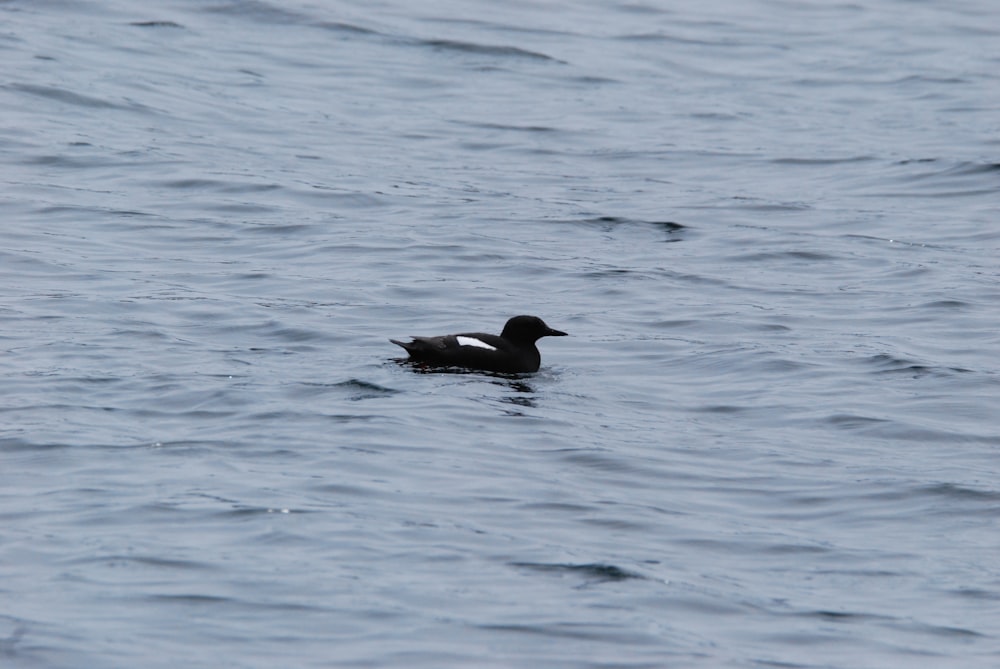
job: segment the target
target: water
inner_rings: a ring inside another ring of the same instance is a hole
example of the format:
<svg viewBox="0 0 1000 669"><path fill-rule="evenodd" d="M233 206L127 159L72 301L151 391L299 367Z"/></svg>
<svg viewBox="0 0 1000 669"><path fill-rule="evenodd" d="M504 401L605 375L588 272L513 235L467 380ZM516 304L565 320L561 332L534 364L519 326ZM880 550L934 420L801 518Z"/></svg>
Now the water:
<svg viewBox="0 0 1000 669"><path fill-rule="evenodd" d="M1000 304L999 11L987 0L935 3L876 0L855 4L713 1L697 3L199 2L11 1L0 4L0 131L3 247L0 253L0 656L4 667L992 667L1000 665L1000 426ZM537 314L572 337L541 340L543 370L531 377L414 373L386 338L499 328L516 313Z"/></svg>

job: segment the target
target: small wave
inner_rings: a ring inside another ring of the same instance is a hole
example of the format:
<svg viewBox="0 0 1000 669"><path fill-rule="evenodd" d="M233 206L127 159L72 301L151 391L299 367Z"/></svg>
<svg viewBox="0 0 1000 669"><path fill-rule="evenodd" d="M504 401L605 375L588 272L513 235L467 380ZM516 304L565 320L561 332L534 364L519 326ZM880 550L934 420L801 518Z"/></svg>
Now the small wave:
<svg viewBox="0 0 1000 669"><path fill-rule="evenodd" d="M0 438L0 452L17 452L22 451L33 452L43 450L73 449L74 445L70 443L62 443L42 442L16 437L8 437L6 438ZM21 407L0 409L0 412L9 412L20 411Z"/></svg>
<svg viewBox="0 0 1000 669"><path fill-rule="evenodd" d="M609 232L619 227L626 226L643 226L661 230L666 234L665 242L677 242L683 240L685 232L691 230L688 226L669 220L649 220L610 215L563 220L558 222L574 225L597 226Z"/></svg>
<svg viewBox="0 0 1000 669"><path fill-rule="evenodd" d="M640 632L636 632L631 628L610 628L605 624L487 624L479 625L478 629L497 632L508 632L547 637L558 639L572 639L587 643L601 641L621 647L637 647L645 644L656 643L656 639ZM582 666L607 666L605 665L587 665ZM659 663L649 666L663 666Z"/></svg>
<svg viewBox="0 0 1000 669"><path fill-rule="evenodd" d="M687 226L672 221L660 220L645 220L616 216L601 216L596 218L584 219L580 222L587 223L594 223L618 225L625 224L634 224L649 225L659 227L671 232L677 231L686 228Z"/></svg>
<svg viewBox="0 0 1000 669"><path fill-rule="evenodd" d="M954 162L933 158L917 158L898 161L889 166L897 169L888 172L873 184L866 186L865 197L905 197L948 198L996 194L997 176L1000 171L1000 163L988 161L964 161Z"/></svg>
<svg viewBox="0 0 1000 669"><path fill-rule="evenodd" d="M491 45L445 39L425 39L414 41L418 45L430 47L437 50L501 57L523 58L560 63L565 62L542 53L511 46L501 45Z"/></svg>
<svg viewBox="0 0 1000 669"><path fill-rule="evenodd" d="M834 256L829 254L812 251L796 250L790 251L782 251L753 253L745 254L733 257L732 260L743 262L780 261L807 261L811 262L822 261L832 261L838 259Z"/></svg>
<svg viewBox="0 0 1000 669"><path fill-rule="evenodd" d="M974 600L991 601L1000 601L1000 592L978 588L962 587L951 591L951 593L957 596Z"/></svg>
<svg viewBox="0 0 1000 669"><path fill-rule="evenodd" d="M378 35L379 33L375 30L352 24L340 22L335 22L323 21L316 24L316 26L322 29L334 32L361 35Z"/></svg>
<svg viewBox="0 0 1000 669"><path fill-rule="evenodd" d="M646 580L645 576L622 568L612 564L600 563L586 563L582 564L558 563L510 562L510 566L539 572L578 576L587 579L589 583L620 581L632 579Z"/></svg>
<svg viewBox="0 0 1000 669"><path fill-rule="evenodd" d="M953 177L957 176L962 177L970 175L994 174L1000 171L1000 163L971 161L962 161L941 167L936 167L941 163L940 159L917 159L897 161L896 165L907 166L912 164L925 165L930 167L921 173L907 175L907 180L921 180ZM935 169L930 169L931 165Z"/></svg>
<svg viewBox="0 0 1000 669"><path fill-rule="evenodd" d="M1000 442L1000 438L993 434L980 434L964 432L960 429L949 430L927 427L914 422L856 414L835 414L826 418L825 422L840 429L860 432L868 436L901 441L932 443L955 443L959 442L980 443L994 445Z"/></svg>
<svg viewBox="0 0 1000 669"><path fill-rule="evenodd" d="M737 47L743 44L736 41L725 39L709 39L685 37L658 32L645 32L643 33L632 33L620 35L614 38L621 41L642 43L647 42L703 46L720 47Z"/></svg>
<svg viewBox="0 0 1000 669"><path fill-rule="evenodd" d="M836 427L846 429L856 429L890 422L886 419L878 418L854 414L847 414L841 413L832 415L826 418L826 422Z"/></svg>
<svg viewBox="0 0 1000 669"><path fill-rule="evenodd" d="M904 374L911 375L915 378L926 375L943 376L949 376L956 374L971 373L969 369L958 367L948 367L925 364L920 362L883 353L864 358L862 362L877 368L875 373L884 374Z"/></svg>
<svg viewBox="0 0 1000 669"><path fill-rule="evenodd" d="M354 401L384 397L399 393L401 391L359 379L353 378L346 381L332 384L331 387L344 391L348 394L348 399Z"/></svg>
<svg viewBox="0 0 1000 669"><path fill-rule="evenodd" d="M535 133L549 133L560 132L557 128L550 126L531 125L525 126L493 122L481 122L455 121L455 123L460 123L467 126L489 130L496 130Z"/></svg>
<svg viewBox="0 0 1000 669"><path fill-rule="evenodd" d="M940 483L921 487L918 491L920 494L959 500L994 502L1000 502L1000 492L993 490L985 490L973 488L967 486L951 483Z"/></svg>
<svg viewBox="0 0 1000 669"><path fill-rule="evenodd" d="M969 303L959 300L938 300L936 301L928 302L921 305L917 308L924 309L930 309L951 310L964 309L970 306Z"/></svg>
<svg viewBox="0 0 1000 669"><path fill-rule="evenodd" d="M790 158L780 158L772 160L771 162L778 165L809 166L822 166L837 165L847 163L869 162L875 160L874 156L863 155L858 156L849 156L841 158L800 158L796 157Z"/></svg>
<svg viewBox="0 0 1000 669"><path fill-rule="evenodd" d="M120 103L77 93L58 87L24 83L12 83L4 86L9 89L33 95L52 99L67 104L83 107L99 109L110 109L146 113L152 113L152 109L144 105L132 102Z"/></svg>
<svg viewBox="0 0 1000 669"><path fill-rule="evenodd" d="M126 554L112 554L72 558L62 562L66 565L85 565L92 564L116 567L131 564L162 569L204 571L212 570L216 567L208 562L153 556L146 556Z"/></svg>
<svg viewBox="0 0 1000 669"><path fill-rule="evenodd" d="M183 28L183 26L173 21L165 20L149 20L145 21L139 21L131 22L129 25L136 27L151 28Z"/></svg>
<svg viewBox="0 0 1000 669"><path fill-rule="evenodd" d="M733 204L728 205L720 205L718 208L752 211L755 212L792 212L807 211L813 209L812 205L802 202L765 202L757 199L744 196L735 196L729 199L733 200Z"/></svg>
<svg viewBox="0 0 1000 669"><path fill-rule="evenodd" d="M283 187L274 183L250 183L201 178L184 178L161 181L157 185L164 187L185 190L208 190L226 193L252 193L279 190Z"/></svg>
<svg viewBox="0 0 1000 669"><path fill-rule="evenodd" d="M861 613L820 609L821 610L797 612L791 615L798 617L814 618L822 621L840 623L866 623L877 621L892 620L889 617L875 614Z"/></svg>
<svg viewBox="0 0 1000 669"><path fill-rule="evenodd" d="M308 22L308 17L301 13L286 9L281 6L259 0L238 0L222 4L217 4L206 7L202 10L208 13L231 15L266 23L299 24Z"/></svg>

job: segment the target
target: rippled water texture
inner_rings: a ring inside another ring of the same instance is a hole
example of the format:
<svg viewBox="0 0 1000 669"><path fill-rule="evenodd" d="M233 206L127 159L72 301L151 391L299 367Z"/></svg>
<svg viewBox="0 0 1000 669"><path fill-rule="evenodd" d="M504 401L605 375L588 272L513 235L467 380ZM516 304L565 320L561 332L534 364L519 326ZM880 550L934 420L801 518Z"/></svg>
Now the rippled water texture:
<svg viewBox="0 0 1000 669"><path fill-rule="evenodd" d="M448 2L11 0L0 3L0 665L7 667L824 667L995 667L1000 665L1000 317L1000 11L992 1L844 3L722 0L693 3ZM499 330L510 315L532 313L572 336L541 340L542 371L529 377L424 372L401 363L389 337Z"/></svg>

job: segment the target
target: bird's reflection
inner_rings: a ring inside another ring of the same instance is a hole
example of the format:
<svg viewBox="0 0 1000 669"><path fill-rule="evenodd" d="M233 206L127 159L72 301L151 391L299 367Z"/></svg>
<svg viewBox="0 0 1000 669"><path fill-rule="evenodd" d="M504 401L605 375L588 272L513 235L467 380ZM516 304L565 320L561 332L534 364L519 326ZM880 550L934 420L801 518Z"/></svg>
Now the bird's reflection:
<svg viewBox="0 0 1000 669"><path fill-rule="evenodd" d="M528 382L532 374L514 374L474 370L458 367L442 367L399 357L395 362L410 369L415 373L426 374L450 374L486 377L490 378L490 383L510 390L510 393L498 399L502 402L520 407L532 408L536 407L535 396L536 392L534 386ZM507 415L524 415L519 411L509 410Z"/></svg>
<svg viewBox="0 0 1000 669"><path fill-rule="evenodd" d="M514 378L498 379L493 381L494 384L504 386L510 389L513 393L499 399L503 402L522 407L532 408L536 407L535 396L535 389L522 377L512 377ZM522 415L521 412L508 412L512 415ZM513 375L507 375L509 378Z"/></svg>

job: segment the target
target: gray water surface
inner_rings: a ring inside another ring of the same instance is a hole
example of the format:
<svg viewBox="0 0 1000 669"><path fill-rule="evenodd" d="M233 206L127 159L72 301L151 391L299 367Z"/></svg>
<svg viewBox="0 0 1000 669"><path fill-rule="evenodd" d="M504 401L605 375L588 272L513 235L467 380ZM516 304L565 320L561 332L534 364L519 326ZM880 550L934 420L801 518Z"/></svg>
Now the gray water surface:
<svg viewBox="0 0 1000 669"><path fill-rule="evenodd" d="M1000 10L987 0L941 3L877 0L848 4L718 0L697 3L267 2L9 0L0 4L0 657L3 667L998 667L1000 663L1000 75ZM510 315L532 313L573 336L540 341L544 365L536 376L424 373L402 364L388 337L499 330Z"/></svg>

